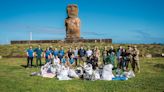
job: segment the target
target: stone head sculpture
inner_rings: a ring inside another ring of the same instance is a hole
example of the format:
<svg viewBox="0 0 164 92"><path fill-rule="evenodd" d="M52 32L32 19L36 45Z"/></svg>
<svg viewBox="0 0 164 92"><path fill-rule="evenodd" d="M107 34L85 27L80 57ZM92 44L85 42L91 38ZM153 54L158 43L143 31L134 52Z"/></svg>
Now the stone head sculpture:
<svg viewBox="0 0 164 92"><path fill-rule="evenodd" d="M68 17L73 18L74 17L78 17L78 6L75 4L71 4L67 6L67 11Z"/></svg>
<svg viewBox="0 0 164 92"><path fill-rule="evenodd" d="M80 38L80 19L78 17L78 6L74 4L69 4L67 7L67 13L68 15L66 19L65 19L66 33L66 38L75 39Z"/></svg>

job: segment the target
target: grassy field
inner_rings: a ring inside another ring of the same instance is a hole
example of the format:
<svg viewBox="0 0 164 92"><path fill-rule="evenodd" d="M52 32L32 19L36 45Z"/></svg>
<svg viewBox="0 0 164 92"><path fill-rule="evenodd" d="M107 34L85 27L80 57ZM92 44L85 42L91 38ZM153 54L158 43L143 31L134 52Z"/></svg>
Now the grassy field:
<svg viewBox="0 0 164 92"><path fill-rule="evenodd" d="M44 78L37 76L32 76L34 77L29 76L31 72L37 71L40 69L38 68L32 68L28 69L23 67L26 63L26 59L24 58L2 58L4 59L0 59L0 92L164 92L164 58L159 58L145 59L141 58L141 63L140 61L141 67L141 73L137 74L135 78L130 79L126 81L92 81L80 80L60 81L54 78L55 79L50 79Z"/></svg>
<svg viewBox="0 0 164 92"><path fill-rule="evenodd" d="M54 48L57 47L58 49L62 46L63 46L65 50L69 50L67 49L71 47L74 48L76 45L79 49L80 46L84 46L86 49L88 46L91 47L93 50L94 46L98 46L101 52L104 47L105 46L110 47L112 44L116 50L120 45L124 47L125 49L126 47L127 49L128 45L133 45L131 46L137 45L137 46L140 51L140 55L141 57L145 57L148 54L152 54L153 57L161 56L162 53L164 53L164 45L160 44L118 44L102 43L55 43L51 44L41 44L41 46L45 51L46 47L53 46ZM30 45L32 45L34 49L35 48L39 45L37 44L16 44L12 45L0 45L0 56L7 57L18 57L25 56L25 52Z"/></svg>

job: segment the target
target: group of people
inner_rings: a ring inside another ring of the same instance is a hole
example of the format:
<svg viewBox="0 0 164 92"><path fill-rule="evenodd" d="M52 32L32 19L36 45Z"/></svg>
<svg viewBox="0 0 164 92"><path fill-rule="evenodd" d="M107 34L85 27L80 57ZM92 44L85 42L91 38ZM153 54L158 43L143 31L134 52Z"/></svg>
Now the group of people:
<svg viewBox="0 0 164 92"><path fill-rule="evenodd" d="M122 69L124 71L128 70L129 66L129 64L130 64L133 71L135 71L135 68L137 68L137 72L140 72L139 57L139 49L138 51L136 44L135 46L131 47L133 46L128 46L128 48L126 49L121 46L116 50L115 50L112 45L108 51L107 47L105 47L102 53L104 66L105 64L109 64L109 63L113 65L114 67L116 66L118 70L119 69ZM117 61L115 64L116 59ZM115 65L116 63L117 65Z"/></svg>
<svg viewBox="0 0 164 92"><path fill-rule="evenodd" d="M90 64L92 65L93 69L95 69L99 67L100 66L100 62L103 61L103 65L110 64L111 64L115 67L113 68L121 69L124 71L128 70L129 66L130 63L133 70L134 72L136 67L137 69L137 71L140 72L139 59L139 51L137 48L137 46L128 46L128 48L126 49L121 46L116 50L111 45L109 49L105 46L103 50L101 52L97 46L95 46L92 50L89 46L86 50L82 45L80 48L76 47L74 49L70 48L68 50L64 50L64 49L62 46L58 51L58 48L54 48L51 46L46 48L46 49L44 52L40 45L37 48L33 49L32 46L29 47L26 52L27 56L27 66L32 66L34 56L36 56L36 66L41 66L42 64L42 57L44 57L46 63L50 62L53 64L61 64L65 66L71 67L75 67L79 65ZM101 58L102 56L102 60Z"/></svg>

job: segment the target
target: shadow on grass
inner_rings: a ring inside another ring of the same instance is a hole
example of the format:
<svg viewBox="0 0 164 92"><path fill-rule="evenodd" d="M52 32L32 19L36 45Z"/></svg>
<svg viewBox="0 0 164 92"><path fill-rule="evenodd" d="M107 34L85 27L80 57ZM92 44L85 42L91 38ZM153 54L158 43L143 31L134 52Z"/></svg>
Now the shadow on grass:
<svg viewBox="0 0 164 92"><path fill-rule="evenodd" d="M154 66L154 67L164 69L164 64L157 64L155 65Z"/></svg>
<svg viewBox="0 0 164 92"><path fill-rule="evenodd" d="M21 67L27 68L27 65L21 65Z"/></svg>
<svg viewBox="0 0 164 92"><path fill-rule="evenodd" d="M21 65L20 64L21 67L28 68L34 68L43 66L45 64L40 65L42 66L31 65L33 66Z"/></svg>

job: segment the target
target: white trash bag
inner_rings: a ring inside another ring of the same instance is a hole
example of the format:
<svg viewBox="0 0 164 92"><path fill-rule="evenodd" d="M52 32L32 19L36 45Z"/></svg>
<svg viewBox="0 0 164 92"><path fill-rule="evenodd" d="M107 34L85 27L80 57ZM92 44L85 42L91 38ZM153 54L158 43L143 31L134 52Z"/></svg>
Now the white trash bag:
<svg viewBox="0 0 164 92"><path fill-rule="evenodd" d="M80 78L83 74L83 68L81 67L77 67L76 69L76 73Z"/></svg>
<svg viewBox="0 0 164 92"><path fill-rule="evenodd" d="M42 77L51 78L55 77L56 75L55 71L56 71L55 67L53 68L51 64L49 63L51 62L47 63L43 66L41 68L41 75ZM53 70L53 71L52 72L52 70Z"/></svg>
<svg viewBox="0 0 164 92"><path fill-rule="evenodd" d="M93 70L92 69L92 65L90 64L88 64L84 66L84 71L83 78L86 79L91 80L92 78Z"/></svg>
<svg viewBox="0 0 164 92"><path fill-rule="evenodd" d="M78 76L75 71L74 69L69 69L68 74L69 77L74 78L78 78Z"/></svg>
<svg viewBox="0 0 164 92"><path fill-rule="evenodd" d="M96 70L95 73L95 80L99 80L100 78L100 74L99 70Z"/></svg>
<svg viewBox="0 0 164 92"><path fill-rule="evenodd" d="M107 64L109 65L105 65L103 68L102 76L102 80L112 80L113 77L114 79L114 76L112 72L113 65L111 64Z"/></svg>
<svg viewBox="0 0 164 92"><path fill-rule="evenodd" d="M50 63L46 63L45 65L41 67L41 75L45 75L43 74L47 73L48 69L50 65Z"/></svg>
<svg viewBox="0 0 164 92"><path fill-rule="evenodd" d="M131 70L128 72L124 72L123 75L128 78L132 78L136 76L135 75L133 71Z"/></svg>
<svg viewBox="0 0 164 92"><path fill-rule="evenodd" d="M93 71L92 78L92 80L100 80L100 73L99 69L95 69L97 70Z"/></svg>
<svg viewBox="0 0 164 92"><path fill-rule="evenodd" d="M58 76L57 74L57 78L60 80L70 80L72 79L68 77L68 74L69 68L64 68L66 67L62 66L62 69L60 73L59 74Z"/></svg>

